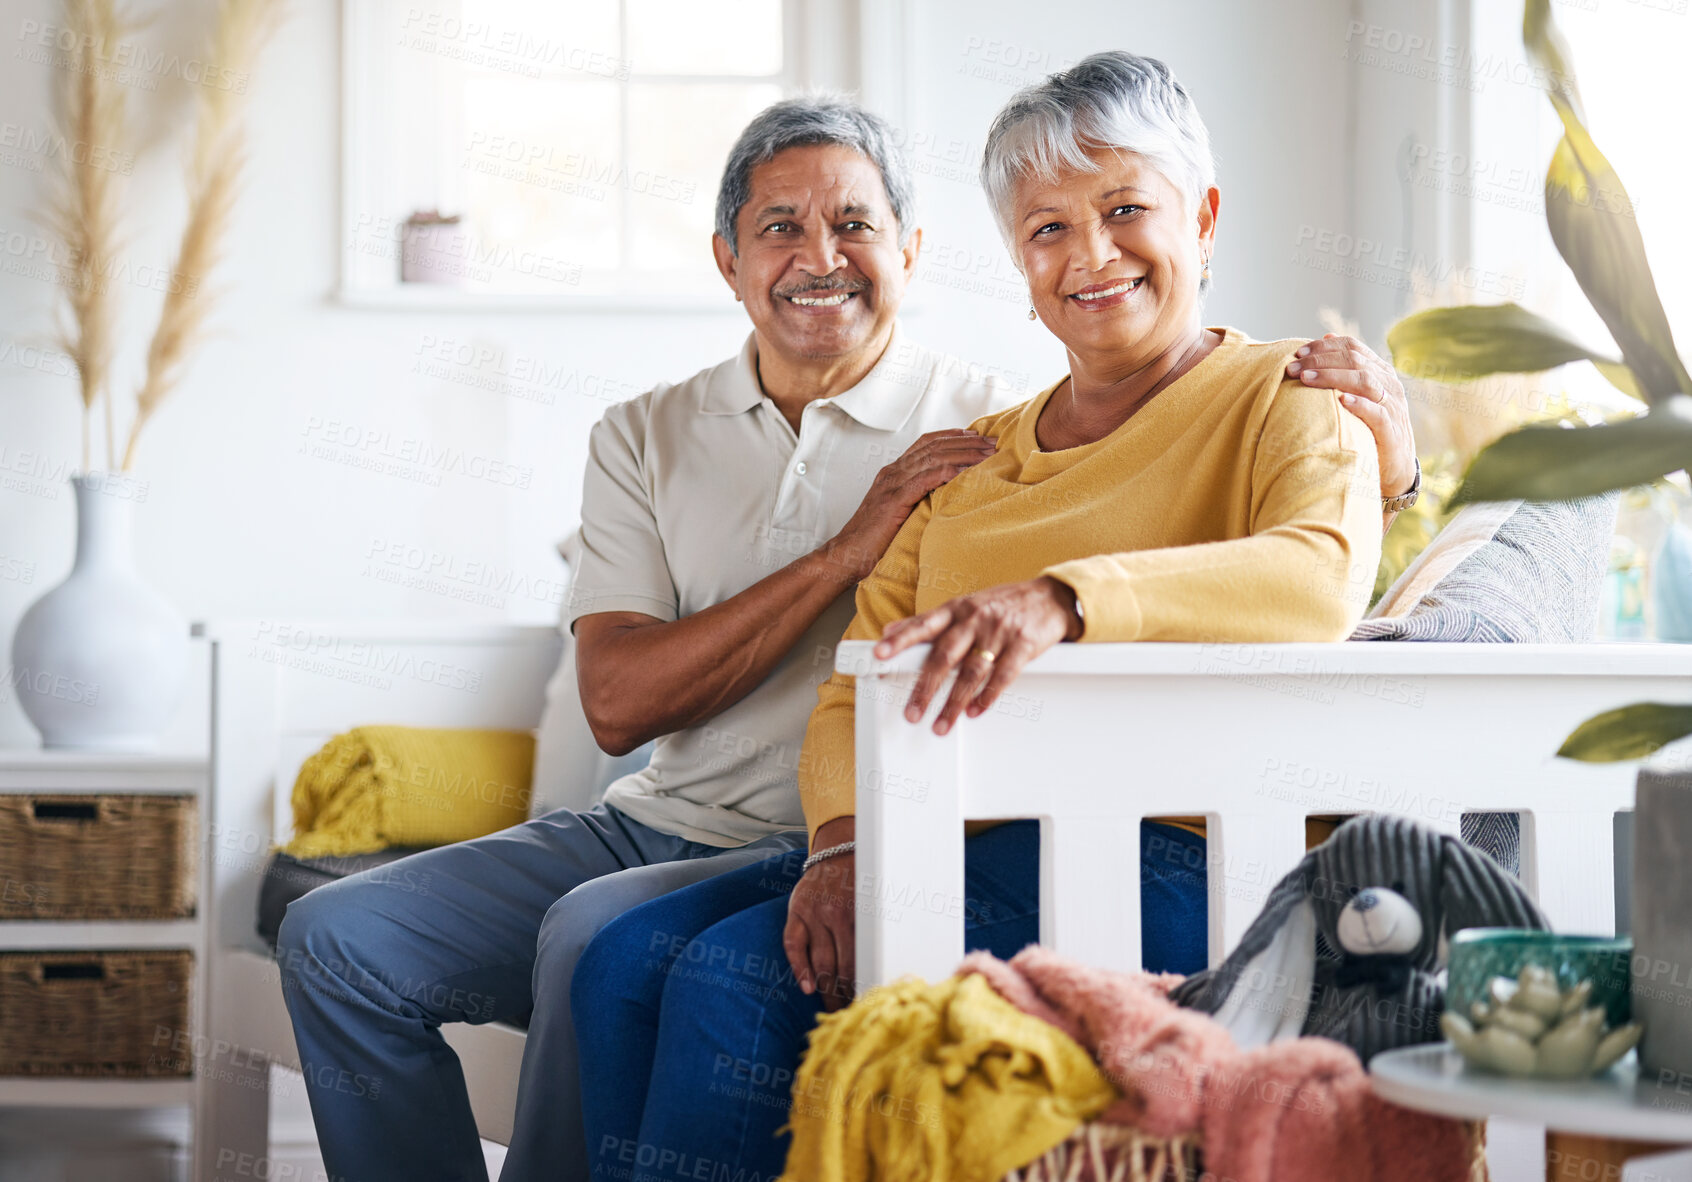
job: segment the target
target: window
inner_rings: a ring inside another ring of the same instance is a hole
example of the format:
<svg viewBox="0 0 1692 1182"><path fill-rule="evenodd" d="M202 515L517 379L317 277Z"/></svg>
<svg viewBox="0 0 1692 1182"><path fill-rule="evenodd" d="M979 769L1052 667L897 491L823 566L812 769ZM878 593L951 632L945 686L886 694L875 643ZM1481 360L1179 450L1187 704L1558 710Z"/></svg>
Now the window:
<svg viewBox="0 0 1692 1182"><path fill-rule="evenodd" d="M1692 0L1568 0L1553 6L1553 14L1567 39L1592 135L1628 187L1661 299L1683 356L1692 344L1692 273L1682 263L1692 252L1692 234L1680 200L1692 185L1692 160L1682 148L1692 124L1692 84L1684 65L1692 51ZM1528 279L1521 303L1552 319L1595 347L1614 351L1606 329L1554 247L1546 227L1542 195L1544 174L1563 129L1532 72L1503 73L1475 98L1475 149L1464 168L1472 239L1478 264ZM1476 6L1483 46L1500 60L1523 61L1520 5ZM1605 414L1638 411L1639 403L1615 393L1591 367L1575 366L1558 372L1558 383Z"/></svg>
<svg viewBox="0 0 1692 1182"><path fill-rule="evenodd" d="M751 116L778 98L812 85L851 89L856 79L856 9L845 0L346 0L343 297L351 302L402 304L562 303L655 306L724 301L709 249L716 189L729 147Z"/></svg>

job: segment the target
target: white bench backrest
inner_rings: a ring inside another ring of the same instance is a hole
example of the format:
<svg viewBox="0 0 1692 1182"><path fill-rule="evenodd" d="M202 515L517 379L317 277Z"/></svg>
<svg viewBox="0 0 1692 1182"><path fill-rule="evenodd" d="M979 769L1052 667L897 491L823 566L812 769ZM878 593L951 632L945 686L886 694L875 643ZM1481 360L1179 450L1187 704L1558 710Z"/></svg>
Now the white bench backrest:
<svg viewBox="0 0 1692 1182"><path fill-rule="evenodd" d="M559 633L546 626L476 625L414 623L403 625L230 621L206 629L214 644L212 872L219 938L225 947L258 946L253 924L260 873L272 846L291 835L290 795L300 764L333 734L361 724L532 729L539 725L547 681L558 661Z"/></svg>
<svg viewBox="0 0 1692 1182"><path fill-rule="evenodd" d="M1062 645L1030 664L998 708L940 738L901 716L923 649L875 664L866 642L841 645L836 668L857 675L859 976L871 984L912 972L935 979L950 973L963 953L962 820L1036 817L1041 820L1041 942L1084 961L1122 970L1140 967L1139 824L1144 817L1202 814L1207 817L1211 962L1218 962L1256 916L1271 887L1304 856L1306 816L1381 811L1403 814L1455 834L1465 812L1522 813L1523 878L1557 929L1597 933L1614 931L1614 815L1631 808L1636 764L1588 765L1554 757L1565 735L1587 716L1625 703L1684 696L1685 651L1669 645L1532 646L1360 643L1325 645Z"/></svg>

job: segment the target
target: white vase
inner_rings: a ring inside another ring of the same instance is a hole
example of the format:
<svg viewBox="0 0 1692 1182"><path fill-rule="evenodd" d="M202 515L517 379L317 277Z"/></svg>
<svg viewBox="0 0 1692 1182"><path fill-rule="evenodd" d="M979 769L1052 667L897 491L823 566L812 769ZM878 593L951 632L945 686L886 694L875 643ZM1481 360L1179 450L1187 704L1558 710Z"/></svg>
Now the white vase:
<svg viewBox="0 0 1692 1182"><path fill-rule="evenodd" d="M77 539L73 569L63 582L48 591L25 612L13 637L9 680L27 717L42 734L44 747L140 752L151 749L180 702L188 666L188 630L184 621L160 595L140 580L133 563L131 532L133 506L145 495L146 485L127 476L95 473L71 478L77 509Z"/></svg>

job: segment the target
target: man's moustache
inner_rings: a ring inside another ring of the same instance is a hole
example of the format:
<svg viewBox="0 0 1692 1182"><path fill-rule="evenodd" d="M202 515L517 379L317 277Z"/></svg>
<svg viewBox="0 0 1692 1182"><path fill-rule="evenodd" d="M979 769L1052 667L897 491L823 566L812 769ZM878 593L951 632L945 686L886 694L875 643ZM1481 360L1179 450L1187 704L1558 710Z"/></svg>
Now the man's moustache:
<svg viewBox="0 0 1692 1182"><path fill-rule="evenodd" d="M807 295L821 293L857 292L868 290L871 285L867 283L852 284L836 283L826 283L786 289L778 289L773 292L776 297L786 298L798 295Z"/></svg>

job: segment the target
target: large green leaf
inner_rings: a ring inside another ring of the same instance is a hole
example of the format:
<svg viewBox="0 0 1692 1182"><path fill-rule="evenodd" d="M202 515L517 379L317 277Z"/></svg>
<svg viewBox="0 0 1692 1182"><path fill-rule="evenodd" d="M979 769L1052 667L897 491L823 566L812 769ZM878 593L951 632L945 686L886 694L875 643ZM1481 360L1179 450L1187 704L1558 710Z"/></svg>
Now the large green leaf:
<svg viewBox="0 0 1692 1182"><path fill-rule="evenodd" d="M1692 706L1655 703L1638 703L1602 713L1584 722L1569 735L1557 753L1561 757L1589 762L1611 762L1643 758L1665 745L1692 733Z"/></svg>
<svg viewBox="0 0 1692 1182"><path fill-rule="evenodd" d="M1523 25L1523 41L1531 59L1542 72L1543 80L1550 93L1562 95L1584 119L1584 115L1567 43L1552 18L1550 0L1525 0Z"/></svg>
<svg viewBox="0 0 1692 1182"><path fill-rule="evenodd" d="M1638 417L1602 426L1569 429L1551 426L1529 426L1498 439L1475 457L1454 499L1457 503L1516 499L1563 500L1646 484L1668 473L1692 466L1692 398L1676 396Z"/></svg>
<svg viewBox="0 0 1692 1182"><path fill-rule="evenodd" d="M1555 245L1611 333L1649 402L1678 393L1692 394L1692 378L1676 352L1670 327L1658 296L1630 198L1617 173L1597 147L1583 121L1580 101L1564 43L1550 16L1549 0L1527 0L1524 16L1524 45L1544 76L1548 93L1566 131L1552 158L1545 185L1547 220Z"/></svg>
<svg viewBox="0 0 1692 1182"><path fill-rule="evenodd" d="M1692 378L1676 352L1672 332L1658 296L1630 200L1618 177L1572 115L1564 114L1568 131L1553 157L1546 183L1547 220L1555 244L1619 345L1624 358L1650 402L1677 393L1692 393Z"/></svg>
<svg viewBox="0 0 1692 1182"><path fill-rule="evenodd" d="M1646 396L1636 377L1624 363L1611 361L1594 361L1595 367L1613 386L1632 397L1644 401Z"/></svg>
<svg viewBox="0 0 1692 1182"><path fill-rule="evenodd" d="M1615 358L1591 350L1554 323L1514 304L1437 307L1405 317L1389 330L1387 339L1395 368L1408 375L1445 381L1464 381L1502 372L1519 373L1538 372L1583 359L1624 369Z"/></svg>

